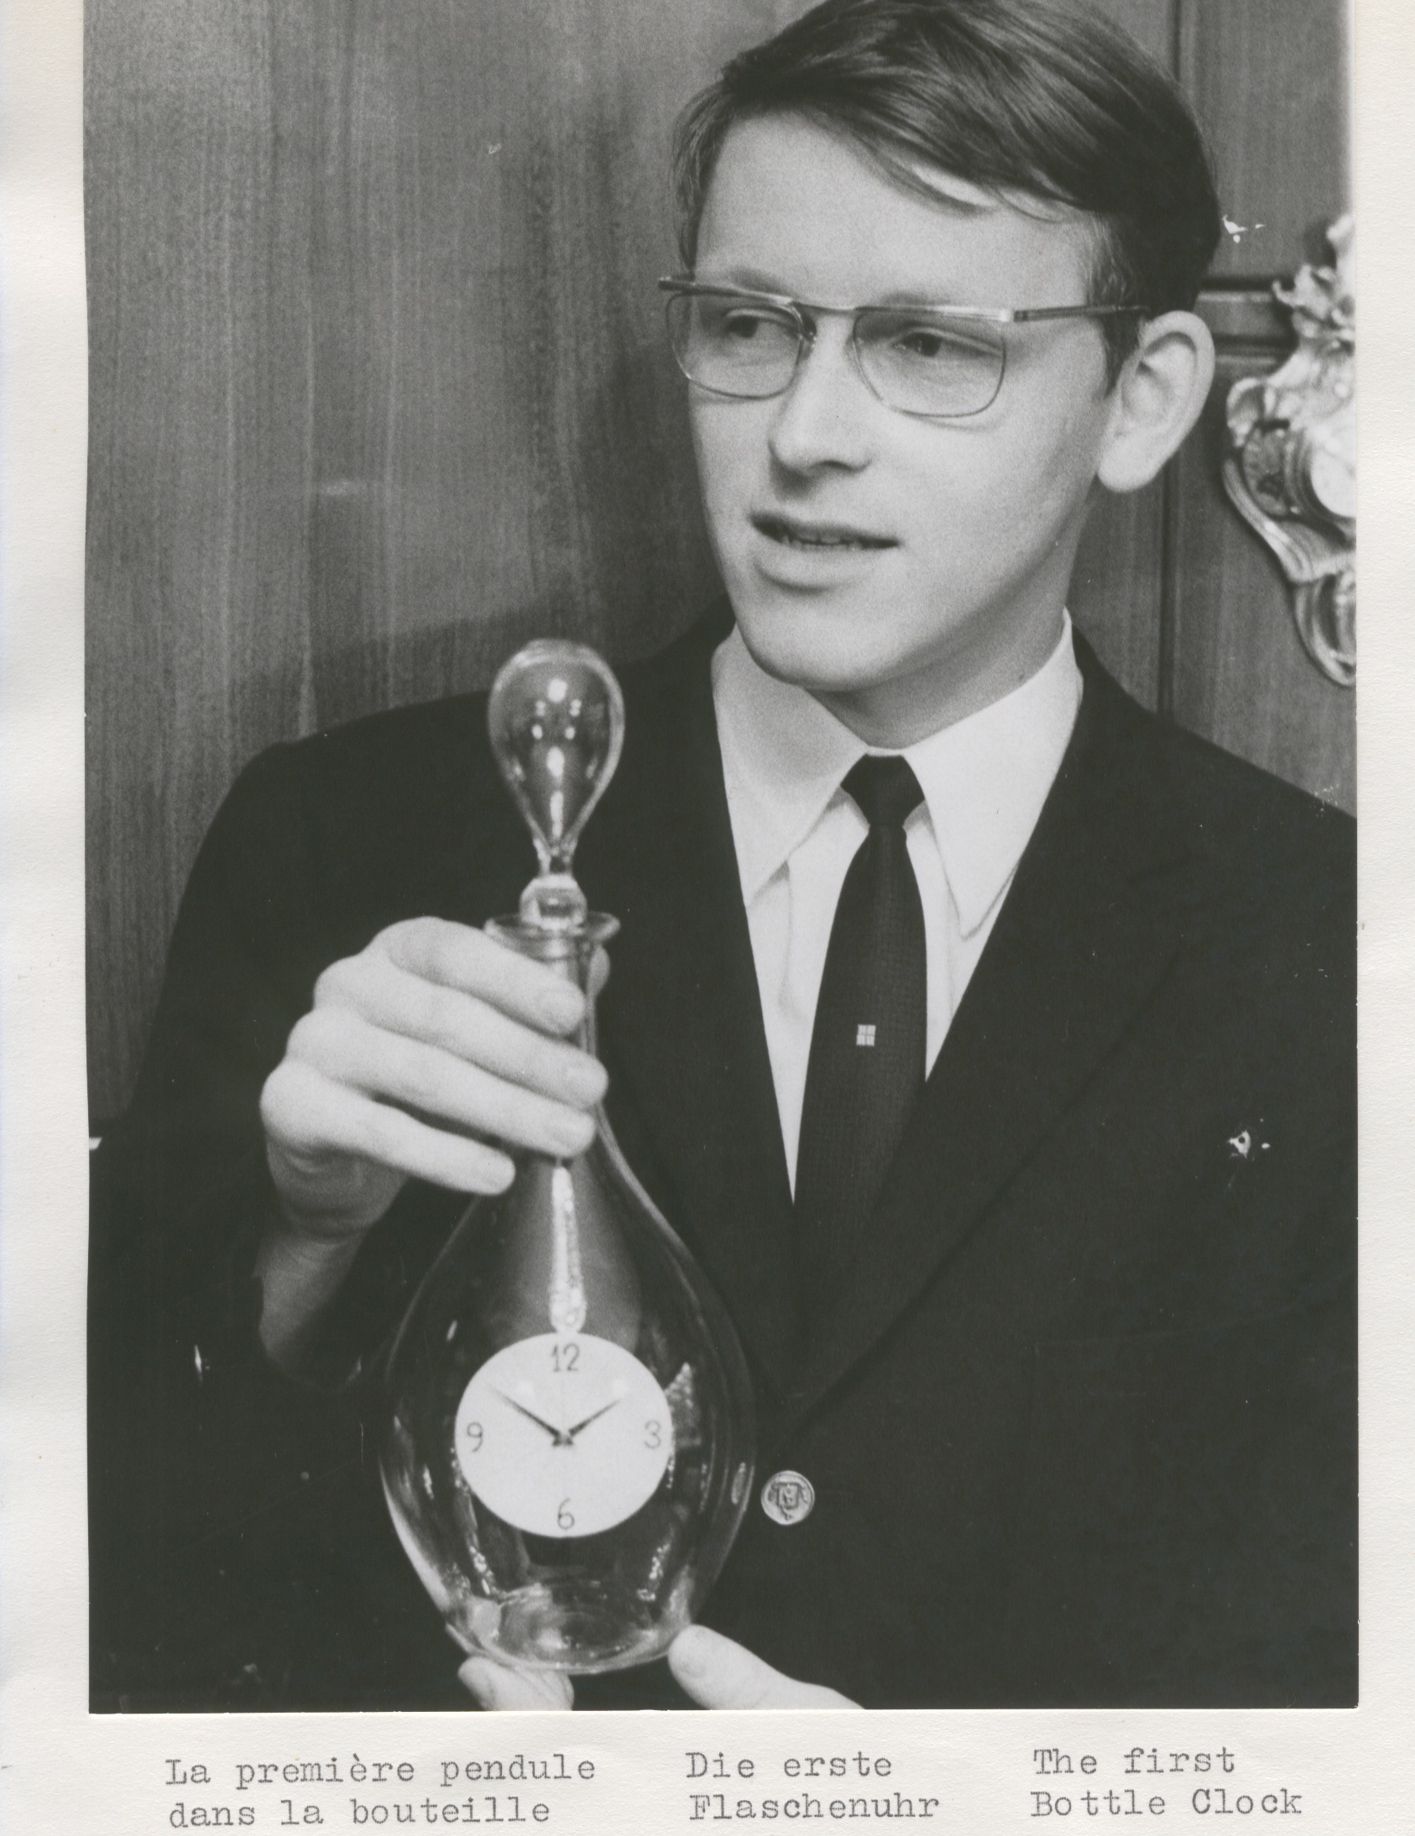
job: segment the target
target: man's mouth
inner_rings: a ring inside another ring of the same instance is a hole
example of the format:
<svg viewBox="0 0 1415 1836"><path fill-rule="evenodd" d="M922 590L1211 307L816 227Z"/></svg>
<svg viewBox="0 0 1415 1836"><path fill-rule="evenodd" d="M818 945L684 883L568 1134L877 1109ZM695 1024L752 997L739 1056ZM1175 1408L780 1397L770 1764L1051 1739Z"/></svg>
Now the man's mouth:
<svg viewBox="0 0 1415 1836"><path fill-rule="evenodd" d="M895 546L893 540L856 527L832 523L812 523L775 514L762 513L752 516L753 527L770 540L792 548L815 550L877 550Z"/></svg>

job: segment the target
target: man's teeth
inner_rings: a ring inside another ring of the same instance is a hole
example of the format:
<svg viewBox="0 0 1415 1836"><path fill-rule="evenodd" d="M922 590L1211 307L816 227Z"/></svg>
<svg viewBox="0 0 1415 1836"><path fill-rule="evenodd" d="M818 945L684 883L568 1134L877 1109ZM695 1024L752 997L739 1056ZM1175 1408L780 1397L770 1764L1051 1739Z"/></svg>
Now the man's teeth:
<svg viewBox="0 0 1415 1836"><path fill-rule="evenodd" d="M883 542L872 538L838 535L808 535L774 524L768 526L768 532L773 539L785 545L802 548L857 549L871 549L886 546Z"/></svg>

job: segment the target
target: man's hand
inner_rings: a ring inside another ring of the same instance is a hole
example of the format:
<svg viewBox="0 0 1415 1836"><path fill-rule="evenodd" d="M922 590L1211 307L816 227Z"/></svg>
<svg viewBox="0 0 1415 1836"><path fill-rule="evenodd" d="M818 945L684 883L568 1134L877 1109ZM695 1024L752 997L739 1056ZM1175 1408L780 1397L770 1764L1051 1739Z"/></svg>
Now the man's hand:
<svg viewBox="0 0 1415 1836"><path fill-rule="evenodd" d="M558 1672L536 1672L507 1665L483 1656L468 1658L459 1669L459 1677L479 1708L489 1711L567 1710L573 1707L573 1685L568 1677Z"/></svg>
<svg viewBox="0 0 1415 1836"><path fill-rule="evenodd" d="M669 1663L677 1682L698 1706L713 1709L844 1708L858 1707L838 1691L786 1677L741 1645L704 1626L690 1626L670 1646Z"/></svg>
<svg viewBox="0 0 1415 1836"><path fill-rule="evenodd" d="M389 926L358 955L332 964L316 983L313 1009L293 1029L283 1059L265 1083L260 1105L269 1162L282 1217L268 1235L257 1264L266 1297L260 1332L268 1352L280 1362L296 1362L303 1336L342 1280L364 1233L382 1216L410 1175L468 1194L498 1192L510 1184L515 1166L501 1144L557 1155L579 1154L593 1137L590 1109L604 1093L603 1067L567 1039L584 1017L584 996L563 976L469 927L426 917Z"/></svg>
<svg viewBox="0 0 1415 1836"><path fill-rule="evenodd" d="M693 1626L681 1633L669 1649L669 1664L678 1683L698 1706L714 1709L849 1708L858 1706L837 1691L793 1680L770 1667L744 1647L705 1627ZM555 1674L528 1672L478 1656L463 1663L458 1676L481 1708L491 1710L569 1709L573 1704L573 1690L568 1678Z"/></svg>

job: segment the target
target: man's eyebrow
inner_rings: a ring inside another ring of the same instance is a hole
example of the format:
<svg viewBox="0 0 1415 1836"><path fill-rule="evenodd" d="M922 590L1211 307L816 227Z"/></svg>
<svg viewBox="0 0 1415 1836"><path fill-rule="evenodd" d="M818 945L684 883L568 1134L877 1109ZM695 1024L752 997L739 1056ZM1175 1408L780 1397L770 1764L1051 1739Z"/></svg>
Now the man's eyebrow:
<svg viewBox="0 0 1415 1836"><path fill-rule="evenodd" d="M874 296L869 303L876 306L905 309L938 306L979 306L985 303L971 298L960 298L953 289L926 289L916 288L892 289Z"/></svg>
<svg viewBox="0 0 1415 1836"><path fill-rule="evenodd" d="M715 269L710 272L697 272L696 278L732 289L790 297L791 290L780 278L763 269L733 265L720 269Z"/></svg>
<svg viewBox="0 0 1415 1836"><path fill-rule="evenodd" d="M725 269L695 275L698 280L731 290L736 289L800 301L804 304L827 305L831 302L809 300L796 292L779 277L760 269L730 266ZM896 287L873 294L866 300L852 301L851 305L907 308L958 304L977 306L983 302L958 299L955 290L947 288Z"/></svg>

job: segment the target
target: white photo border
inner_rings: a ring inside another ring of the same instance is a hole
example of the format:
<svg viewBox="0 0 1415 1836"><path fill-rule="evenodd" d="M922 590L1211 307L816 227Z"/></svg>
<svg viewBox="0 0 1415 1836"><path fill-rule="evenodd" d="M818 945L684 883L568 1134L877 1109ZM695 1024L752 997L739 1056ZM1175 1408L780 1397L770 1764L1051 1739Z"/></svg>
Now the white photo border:
<svg viewBox="0 0 1415 1836"><path fill-rule="evenodd" d="M1415 1569L1409 1525L1415 1501L1415 1044L1415 721L1415 620L1405 611L1415 567L1410 494L1415 467L1408 301L1415 286L1408 222L1408 98L1415 93L1415 17L1405 0L1355 0L1361 327L1362 1297L1362 1704L1354 1711L1047 1711L617 1716L465 1718L453 1715L89 1716L85 1478L86 1122L84 1096L82 657L87 374L82 227L82 0L0 0L0 997L0 1406L2 1410L0 1551L0 1823L27 1836L154 1836L199 1804L248 1809L258 1830L280 1829L280 1802L322 1801L328 1830L351 1828L350 1789L237 1789L236 1765L352 1755L410 1764L439 1805L454 1802L436 1768L485 1756L559 1752L595 1776L540 1792L562 1836L691 1829L691 1751L755 1759L758 1798L792 1755L890 1755L893 1785L941 1801L928 1826L990 1836L1056 1825L1036 1812L1031 1752L1042 1745L1095 1754L1106 1785L1131 1746L1233 1752L1235 1790L1299 1795L1303 1808L1279 1819L1314 1836L1408 1836L1415 1826L1409 1731L1415 1723ZM1171 1787L1160 1833L1213 1828L1183 1789ZM1257 1809L1243 1827L1274 1821Z"/></svg>

